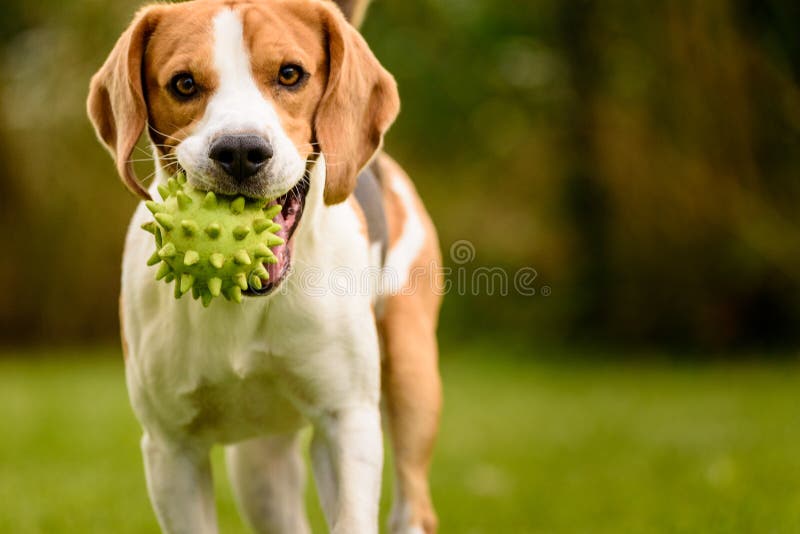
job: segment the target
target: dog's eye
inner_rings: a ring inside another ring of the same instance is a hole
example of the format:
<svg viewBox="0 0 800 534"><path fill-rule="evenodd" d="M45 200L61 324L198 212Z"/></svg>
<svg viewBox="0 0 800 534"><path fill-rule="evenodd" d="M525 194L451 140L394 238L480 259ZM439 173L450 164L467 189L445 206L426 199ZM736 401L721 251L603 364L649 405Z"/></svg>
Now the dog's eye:
<svg viewBox="0 0 800 534"><path fill-rule="evenodd" d="M289 64L281 67L278 74L278 83L283 86L288 87L293 87L298 85L303 79L305 74L302 68L297 65Z"/></svg>
<svg viewBox="0 0 800 534"><path fill-rule="evenodd" d="M198 89L194 79L191 74L183 73L173 77L171 81L171 88L175 94L181 97L190 97L196 94Z"/></svg>

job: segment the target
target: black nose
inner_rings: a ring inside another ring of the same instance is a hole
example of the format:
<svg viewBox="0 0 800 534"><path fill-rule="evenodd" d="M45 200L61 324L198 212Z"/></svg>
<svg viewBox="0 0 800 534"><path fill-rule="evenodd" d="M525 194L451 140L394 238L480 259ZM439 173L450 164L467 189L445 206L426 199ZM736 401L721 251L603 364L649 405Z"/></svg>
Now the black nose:
<svg viewBox="0 0 800 534"><path fill-rule="evenodd" d="M252 135L225 135L215 139L210 148L209 157L220 165L225 172L236 180L241 181L255 174L266 164L273 154L272 146L260 136Z"/></svg>

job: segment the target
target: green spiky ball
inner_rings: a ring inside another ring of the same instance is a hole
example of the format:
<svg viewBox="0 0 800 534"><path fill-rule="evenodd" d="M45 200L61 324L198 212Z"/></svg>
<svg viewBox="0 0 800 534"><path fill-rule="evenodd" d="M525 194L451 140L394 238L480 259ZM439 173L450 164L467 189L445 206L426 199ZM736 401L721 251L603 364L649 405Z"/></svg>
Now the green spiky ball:
<svg viewBox="0 0 800 534"><path fill-rule="evenodd" d="M279 212L282 206L276 205L265 209L266 201L247 199L243 197L226 197L196 190L186 183L186 176L182 173L157 188L164 202L147 201L146 206L154 216L154 220L143 224L142 228L154 235L156 250L148 261L148 265L159 265L155 279L175 283L174 295L177 299L191 290L194 298L200 298L204 306L208 306L214 297L222 295L229 300L241 302L242 292L250 287L258 290L269 276L262 263L276 263L276 257L269 248L283 243L283 239L275 234L281 227L272 220Z"/></svg>

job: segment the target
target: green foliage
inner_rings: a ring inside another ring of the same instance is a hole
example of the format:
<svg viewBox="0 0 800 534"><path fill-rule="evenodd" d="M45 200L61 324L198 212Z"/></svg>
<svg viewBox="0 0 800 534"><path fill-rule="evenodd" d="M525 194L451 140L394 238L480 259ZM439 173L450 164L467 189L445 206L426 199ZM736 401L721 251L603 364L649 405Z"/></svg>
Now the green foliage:
<svg viewBox="0 0 800 534"><path fill-rule="evenodd" d="M459 332L479 314L487 327L563 337L650 344L663 343L728 348L744 345L800 342L800 182L797 178L800 167L800 32L796 1L710 0L706 2L493 1L377 0L370 10L363 34L399 83L403 110L385 145L416 181L439 229L445 254L453 241L468 239L478 252L471 266L535 267L540 282L553 288L548 299L448 294L442 324L444 331ZM97 144L83 113L87 84L139 4L132 0L110 4L88 0L30 3L11 0L0 25L2 113L0 117L0 225L7 230L0 239L0 341L84 339L114 335L121 241L133 201L118 183L107 155ZM141 177L150 175L149 161L136 162ZM134 158L148 160L150 151L143 147ZM52 227L59 227L59 240L52 240ZM21 284L33 278L47 283Z"/></svg>

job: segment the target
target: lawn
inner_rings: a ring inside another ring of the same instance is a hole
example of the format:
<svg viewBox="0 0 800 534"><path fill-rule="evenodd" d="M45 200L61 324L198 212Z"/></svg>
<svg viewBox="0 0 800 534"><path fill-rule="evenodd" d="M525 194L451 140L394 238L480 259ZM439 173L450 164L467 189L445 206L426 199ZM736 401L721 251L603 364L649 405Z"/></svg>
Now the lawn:
<svg viewBox="0 0 800 534"><path fill-rule="evenodd" d="M494 343L444 351L442 366L446 390L446 407L431 481L443 534L562 532L620 533L625 532L800 532L800 361L765 364L747 362L695 365L650 359L647 364L588 362L574 354L552 354L536 359L518 350L505 353ZM158 529L147 501L138 448L139 431L126 402L121 357L116 349L83 351L5 352L0 359L0 533L157 533ZM237 517L222 467L220 450L214 451L221 533L247 532ZM314 491L309 489L308 498L314 532L325 532ZM383 514L388 508L388 475L384 485Z"/></svg>

